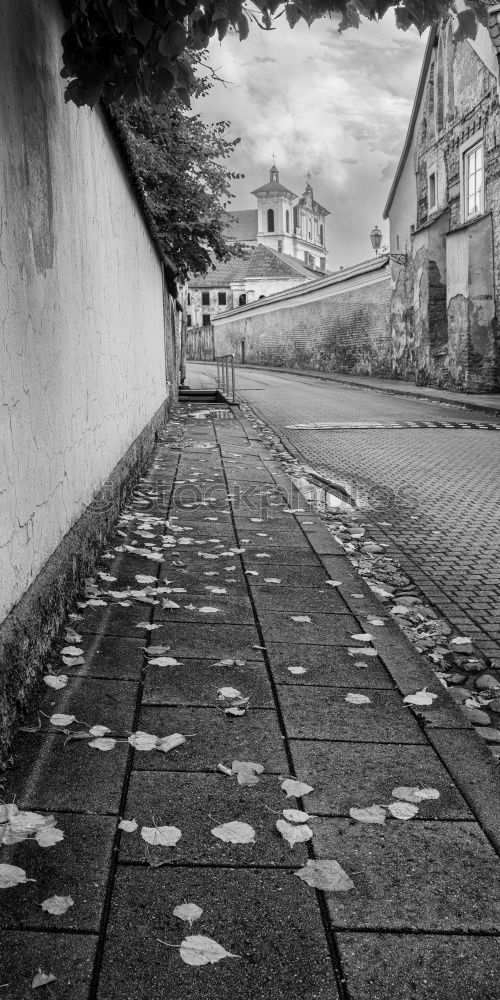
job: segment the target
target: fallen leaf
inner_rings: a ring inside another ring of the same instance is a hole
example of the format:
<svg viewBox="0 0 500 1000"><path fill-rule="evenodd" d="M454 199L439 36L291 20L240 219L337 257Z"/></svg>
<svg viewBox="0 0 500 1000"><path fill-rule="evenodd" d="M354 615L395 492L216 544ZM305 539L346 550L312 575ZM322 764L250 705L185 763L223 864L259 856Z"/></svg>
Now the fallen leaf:
<svg viewBox="0 0 500 1000"><path fill-rule="evenodd" d="M409 820L418 813L418 806L405 802L396 802L388 805L387 808L393 817L400 820Z"/></svg>
<svg viewBox="0 0 500 1000"><path fill-rule="evenodd" d="M258 776L264 771L263 765L249 761L242 761L234 760L232 763L232 767L231 774L236 774L238 783L244 786L253 786L257 784L259 780Z"/></svg>
<svg viewBox="0 0 500 1000"><path fill-rule="evenodd" d="M329 580L325 581L327 585L334 587L338 587L342 586L343 581L338 581Z"/></svg>
<svg viewBox="0 0 500 1000"><path fill-rule="evenodd" d="M236 706L232 706L225 709L224 711L226 715L236 716L237 717L242 716L246 714L246 707L240 706L242 707Z"/></svg>
<svg viewBox="0 0 500 1000"><path fill-rule="evenodd" d="M127 833L131 833L135 832L138 828L138 824L136 820L137 819L129 820L121 819L118 825L118 829L120 829Z"/></svg>
<svg viewBox="0 0 500 1000"><path fill-rule="evenodd" d="M291 620L296 622L297 623L311 623L311 619L308 615L305 615L301 616L291 616Z"/></svg>
<svg viewBox="0 0 500 1000"><path fill-rule="evenodd" d="M218 689L218 695L220 699L227 699L242 698L243 696L239 690L233 687L223 687Z"/></svg>
<svg viewBox="0 0 500 1000"><path fill-rule="evenodd" d="M45 848L53 846L64 839L64 833L62 830L55 827L48 827L38 830L35 834L35 839L40 847Z"/></svg>
<svg viewBox="0 0 500 1000"><path fill-rule="evenodd" d="M285 819L289 822L294 823L302 823L306 822L311 817L307 813L301 810L290 808L282 810Z"/></svg>
<svg viewBox="0 0 500 1000"><path fill-rule="evenodd" d="M236 844L246 844L255 843L255 831L250 825L244 822L236 821L232 821L216 827L211 830L211 833L217 838L225 842Z"/></svg>
<svg viewBox="0 0 500 1000"><path fill-rule="evenodd" d="M161 645L153 646L147 647L143 647L147 657L160 656L168 651L169 647Z"/></svg>
<svg viewBox="0 0 500 1000"><path fill-rule="evenodd" d="M89 742L89 746L100 750L104 752L111 751L116 745L116 739L112 738L100 737Z"/></svg>
<svg viewBox="0 0 500 1000"><path fill-rule="evenodd" d="M380 806L375 804L371 806L363 808L358 808L354 807L350 808L349 813L352 818L362 823L384 825L386 818L386 811Z"/></svg>
<svg viewBox="0 0 500 1000"><path fill-rule="evenodd" d="M303 843L313 838L313 830L306 824L294 825L288 822L284 819L278 819L275 826L281 835L289 844L292 849L296 843Z"/></svg>
<svg viewBox="0 0 500 1000"><path fill-rule="evenodd" d="M46 973L42 971L41 967L39 967L38 971L35 975L32 981L31 986L32 989L47 985L47 984L56 980L56 976L52 972Z"/></svg>
<svg viewBox="0 0 500 1000"><path fill-rule="evenodd" d="M141 584L153 584L157 582L157 578L155 576L144 574L139 574L135 576L136 581Z"/></svg>
<svg viewBox="0 0 500 1000"><path fill-rule="evenodd" d="M162 602L162 608L165 609L179 609L180 605L177 603L169 599L163 599Z"/></svg>
<svg viewBox="0 0 500 1000"><path fill-rule="evenodd" d="M72 645L68 645L61 650L61 655L64 655L72 657L77 657L83 655L83 650L80 648Z"/></svg>
<svg viewBox="0 0 500 1000"><path fill-rule="evenodd" d="M229 952L212 939L203 935L187 936L182 942L180 948L180 957L187 965L198 966L209 964L214 964L225 958L239 958L239 956Z"/></svg>
<svg viewBox="0 0 500 1000"><path fill-rule="evenodd" d="M43 679L46 685L51 688L55 690L60 690L67 686L68 681L68 677L63 674L58 675L50 674L46 674Z"/></svg>
<svg viewBox="0 0 500 1000"><path fill-rule="evenodd" d="M186 742L186 737L179 733L175 733L158 739L156 749L164 753L167 753L176 747L181 745Z"/></svg>
<svg viewBox="0 0 500 1000"><path fill-rule="evenodd" d="M373 626L377 626L380 627L385 625L384 619L368 616L368 620Z"/></svg>
<svg viewBox="0 0 500 1000"><path fill-rule="evenodd" d="M182 835L181 830L174 826L161 826L147 827L143 826L141 829L141 836L144 841L154 846L160 846L171 847L175 846Z"/></svg>
<svg viewBox="0 0 500 1000"><path fill-rule="evenodd" d="M173 915L186 922L188 922L191 927L194 922L200 918L203 912L203 909L197 905L192 903L184 903L175 907L173 911Z"/></svg>
<svg viewBox="0 0 500 1000"><path fill-rule="evenodd" d="M49 721L52 725L60 727L65 727L71 725L75 720L76 722L76 717L73 715L59 713L55 713L50 717Z"/></svg>
<svg viewBox="0 0 500 1000"><path fill-rule="evenodd" d="M286 793L287 797L301 797L313 791L313 787L305 783L295 779L288 778L283 781L280 787Z"/></svg>
<svg viewBox="0 0 500 1000"><path fill-rule="evenodd" d="M336 860L308 860L305 866L293 873L310 886L324 891L341 892L345 892L354 888L354 883Z"/></svg>
<svg viewBox="0 0 500 1000"><path fill-rule="evenodd" d="M8 888L31 881L36 881L33 879L28 879L24 870L16 866L5 863L0 863L0 889L4 889Z"/></svg>
<svg viewBox="0 0 500 1000"><path fill-rule="evenodd" d="M293 666L287 668L290 673L294 675L301 675L306 673L307 672L306 668L299 666Z"/></svg>
<svg viewBox="0 0 500 1000"><path fill-rule="evenodd" d="M356 693L348 693L345 698L345 701L350 704L359 705L371 703L371 700L368 696Z"/></svg>
<svg viewBox="0 0 500 1000"><path fill-rule="evenodd" d="M372 641L373 637L371 634L367 633L358 633L360 634L355 634L351 635L351 638L357 641L368 642Z"/></svg>
<svg viewBox="0 0 500 1000"><path fill-rule="evenodd" d="M358 656L360 655L373 657L378 655L377 650L372 648L356 647L348 647L347 651L350 656Z"/></svg>
<svg viewBox="0 0 500 1000"><path fill-rule="evenodd" d="M136 733L132 733L128 738L128 742L137 750L142 751L150 751L156 748L158 741L158 737L138 730Z"/></svg>
<svg viewBox="0 0 500 1000"><path fill-rule="evenodd" d="M172 657L159 656L148 660L148 665L156 665L162 667L182 665L176 658Z"/></svg>
<svg viewBox="0 0 500 1000"><path fill-rule="evenodd" d="M67 629L65 635L65 640L69 643L80 643L82 640L82 636L73 629Z"/></svg>
<svg viewBox="0 0 500 1000"><path fill-rule="evenodd" d="M136 623L134 627L144 629L148 631L152 631L160 628L165 627L164 624L158 624L154 623L152 624L145 622Z"/></svg>
<svg viewBox="0 0 500 1000"><path fill-rule="evenodd" d="M411 803L416 803L425 800L435 800L439 798L440 794L438 790L433 788L421 788L417 786L413 787L403 786L398 786L392 790L392 796L398 799L401 799Z"/></svg>
<svg viewBox="0 0 500 1000"><path fill-rule="evenodd" d="M426 688L424 688L414 693L416 694L406 696L403 700L405 704L420 706L427 706L432 705L433 701L439 696L434 693L428 692Z"/></svg>
<svg viewBox="0 0 500 1000"><path fill-rule="evenodd" d="M264 582L268 583L269 584L281 584L281 578L264 578Z"/></svg>
<svg viewBox="0 0 500 1000"><path fill-rule="evenodd" d="M95 725L89 729L89 734L93 737L101 737L106 735L106 733L110 733L110 728L103 725Z"/></svg>
<svg viewBox="0 0 500 1000"><path fill-rule="evenodd" d="M63 656L62 659L64 666L75 668L73 667L84 665L85 661L83 656L75 657Z"/></svg>
<svg viewBox="0 0 500 1000"><path fill-rule="evenodd" d="M54 895L54 896L46 899L40 904L42 909L53 915L63 915L70 907L74 905L74 901L71 896L62 896Z"/></svg>

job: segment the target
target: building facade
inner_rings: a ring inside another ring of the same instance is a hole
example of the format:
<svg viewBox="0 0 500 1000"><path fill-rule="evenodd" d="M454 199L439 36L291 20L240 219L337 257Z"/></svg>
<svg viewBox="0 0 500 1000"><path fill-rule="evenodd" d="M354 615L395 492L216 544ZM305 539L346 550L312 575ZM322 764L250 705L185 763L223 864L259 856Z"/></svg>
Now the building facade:
<svg viewBox="0 0 500 1000"><path fill-rule="evenodd" d="M426 384L476 392L500 391L500 348L498 322L500 311L500 114L499 93L500 5L490 6L489 27L479 26L475 40L459 39L456 17L441 24L430 33L405 145L384 214L390 221L391 253L407 255L406 263L394 263L391 308L392 362L393 376Z"/></svg>

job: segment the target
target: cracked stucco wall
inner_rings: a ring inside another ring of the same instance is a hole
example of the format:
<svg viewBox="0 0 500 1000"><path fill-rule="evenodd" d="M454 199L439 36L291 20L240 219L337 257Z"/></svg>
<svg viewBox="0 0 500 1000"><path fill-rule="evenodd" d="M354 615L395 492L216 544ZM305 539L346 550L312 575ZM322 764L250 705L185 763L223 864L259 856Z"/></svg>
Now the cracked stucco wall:
<svg viewBox="0 0 500 1000"><path fill-rule="evenodd" d="M65 26L56 0L4 0L0 6L0 360L0 623L29 587L70 528L77 521L118 462L165 400L166 384L161 265L127 181L115 146L99 110L79 109L64 103L59 41Z"/></svg>

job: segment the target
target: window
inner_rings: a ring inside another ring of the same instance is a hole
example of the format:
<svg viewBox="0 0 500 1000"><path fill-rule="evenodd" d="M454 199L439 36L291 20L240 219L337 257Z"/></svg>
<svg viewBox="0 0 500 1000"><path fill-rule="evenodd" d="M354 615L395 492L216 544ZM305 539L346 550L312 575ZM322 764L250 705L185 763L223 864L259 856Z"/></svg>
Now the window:
<svg viewBox="0 0 500 1000"><path fill-rule="evenodd" d="M320 225L319 229L320 235L320 244L323 245L324 245L324 230L323 225Z"/></svg>
<svg viewBox="0 0 500 1000"><path fill-rule="evenodd" d="M286 232L289 233L290 231L290 215L289 210L286 210Z"/></svg>
<svg viewBox="0 0 500 1000"><path fill-rule="evenodd" d="M227 299L226 292L219 292L218 295L218 304L221 305L226 305L227 301Z"/></svg>
<svg viewBox="0 0 500 1000"><path fill-rule="evenodd" d="M278 239L277 249L278 253L282 253L283 251L283 241L282 239Z"/></svg>
<svg viewBox="0 0 500 1000"><path fill-rule="evenodd" d="M211 322L211 319L210 314L203 314L202 319L202 325L205 326L209 326Z"/></svg>
<svg viewBox="0 0 500 1000"><path fill-rule="evenodd" d="M210 303L210 293L208 292L202 292L202 305L209 305Z"/></svg>
<svg viewBox="0 0 500 1000"><path fill-rule="evenodd" d="M187 300L188 305L192 304L191 303L191 297L190 293L188 293Z"/></svg>
<svg viewBox="0 0 500 1000"><path fill-rule="evenodd" d="M241 293L239 297L239 306L242 306L246 304L246 295L245 293Z"/></svg>
<svg viewBox="0 0 500 1000"><path fill-rule="evenodd" d="M434 211L437 206L437 181L435 169L428 173L428 212Z"/></svg>
<svg viewBox="0 0 500 1000"><path fill-rule="evenodd" d="M398 234L396 237L396 250L399 251L400 251L400 238Z"/></svg>
<svg viewBox="0 0 500 1000"><path fill-rule="evenodd" d="M293 220L294 230L297 231L299 227L299 219L298 206L294 206L293 209Z"/></svg>
<svg viewBox="0 0 500 1000"><path fill-rule="evenodd" d="M465 218L469 218L474 215L481 213L484 209L483 158L483 146L481 144L466 152L464 158L464 198Z"/></svg>
<svg viewBox="0 0 500 1000"><path fill-rule="evenodd" d="M186 317L187 323L187 327L191 327L192 323L192 318L190 314L187 314L187 319Z"/></svg>
<svg viewBox="0 0 500 1000"><path fill-rule="evenodd" d="M274 232L274 212L271 208L267 212L267 231L270 232Z"/></svg>

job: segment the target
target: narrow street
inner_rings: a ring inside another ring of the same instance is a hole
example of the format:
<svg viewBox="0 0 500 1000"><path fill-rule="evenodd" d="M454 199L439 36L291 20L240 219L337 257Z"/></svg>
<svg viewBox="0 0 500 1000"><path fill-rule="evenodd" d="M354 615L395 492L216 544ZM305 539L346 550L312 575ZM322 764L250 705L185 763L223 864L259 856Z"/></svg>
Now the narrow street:
<svg viewBox="0 0 500 1000"><path fill-rule="evenodd" d="M464 635L470 635L483 654L500 660L500 568L497 555L500 543L500 492L498 476L500 417L421 399L384 393L311 377L237 367L237 394L307 462L318 472L342 484L353 496L362 501L371 536L390 545L386 552L394 557L437 609ZM195 364L188 371L192 384L213 384L215 367ZM340 425L321 429L311 425L319 423Z"/></svg>

